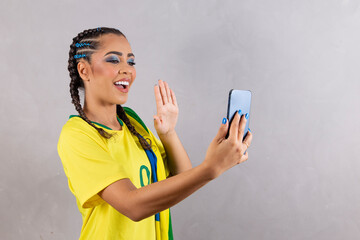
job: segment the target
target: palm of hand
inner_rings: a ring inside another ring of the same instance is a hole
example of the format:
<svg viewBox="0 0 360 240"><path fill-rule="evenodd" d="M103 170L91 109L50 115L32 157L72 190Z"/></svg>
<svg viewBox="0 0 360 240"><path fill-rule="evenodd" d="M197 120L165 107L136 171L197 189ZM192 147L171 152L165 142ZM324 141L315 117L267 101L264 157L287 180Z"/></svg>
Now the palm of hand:
<svg viewBox="0 0 360 240"><path fill-rule="evenodd" d="M159 84L154 87L154 90L157 108L157 115L154 116L154 121L155 121L154 125L157 132L159 136L162 135L167 135L175 131L175 127L177 122L178 116L178 107L175 95L173 91L169 87L167 83L159 79Z"/></svg>

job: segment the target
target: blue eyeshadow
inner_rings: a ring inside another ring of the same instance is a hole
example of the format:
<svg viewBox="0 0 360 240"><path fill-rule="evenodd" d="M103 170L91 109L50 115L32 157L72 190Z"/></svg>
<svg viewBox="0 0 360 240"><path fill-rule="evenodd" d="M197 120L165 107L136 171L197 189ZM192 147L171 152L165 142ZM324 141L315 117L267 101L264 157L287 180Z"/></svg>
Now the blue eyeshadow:
<svg viewBox="0 0 360 240"><path fill-rule="evenodd" d="M108 61L112 61L116 60L119 61L119 58L115 56L113 56L106 59Z"/></svg>

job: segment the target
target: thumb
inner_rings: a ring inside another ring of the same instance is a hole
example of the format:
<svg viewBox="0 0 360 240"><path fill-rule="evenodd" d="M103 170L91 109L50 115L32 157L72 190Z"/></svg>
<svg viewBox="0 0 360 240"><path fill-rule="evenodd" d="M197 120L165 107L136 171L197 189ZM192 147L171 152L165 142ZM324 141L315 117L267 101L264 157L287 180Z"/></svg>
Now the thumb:
<svg viewBox="0 0 360 240"><path fill-rule="evenodd" d="M227 118L223 118L222 123L215 138L218 140L225 138L225 137L227 133L228 127L228 120Z"/></svg>
<svg viewBox="0 0 360 240"><path fill-rule="evenodd" d="M160 120L158 116L154 115L153 117L154 119L154 125L157 126L160 124Z"/></svg>

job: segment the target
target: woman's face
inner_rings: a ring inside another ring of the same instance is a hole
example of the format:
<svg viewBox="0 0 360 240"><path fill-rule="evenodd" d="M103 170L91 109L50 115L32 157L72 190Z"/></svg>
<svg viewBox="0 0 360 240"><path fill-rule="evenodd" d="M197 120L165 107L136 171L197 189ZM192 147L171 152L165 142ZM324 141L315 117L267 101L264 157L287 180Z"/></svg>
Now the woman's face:
<svg viewBox="0 0 360 240"><path fill-rule="evenodd" d="M86 99L91 98L91 102L95 101L101 105L116 104L124 104L127 100L129 90L136 77L136 71L134 66L135 62L134 63L135 58L133 54L129 43L125 37L112 34L106 34L100 38L100 48L91 55L91 60L90 69L88 77L88 81L84 81Z"/></svg>

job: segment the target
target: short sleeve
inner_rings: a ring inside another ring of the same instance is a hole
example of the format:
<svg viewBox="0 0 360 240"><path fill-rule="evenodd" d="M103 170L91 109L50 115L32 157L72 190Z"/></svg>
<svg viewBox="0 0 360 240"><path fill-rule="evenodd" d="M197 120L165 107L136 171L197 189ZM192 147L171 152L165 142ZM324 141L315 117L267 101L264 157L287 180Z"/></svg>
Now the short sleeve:
<svg viewBox="0 0 360 240"><path fill-rule="evenodd" d="M170 173L170 171L168 165L168 160L165 149L161 141L148 129L151 136L155 141L155 143L160 152L161 156L163 160L165 171L166 177L169 177Z"/></svg>
<svg viewBox="0 0 360 240"><path fill-rule="evenodd" d="M91 208L105 201L97 194L102 190L114 182L124 178L128 178L128 176L120 161L115 161L110 154L105 141L100 136L75 129L65 129L63 128L58 141L57 149L63 165L66 176L67 174L70 189L77 198L83 208Z"/></svg>

